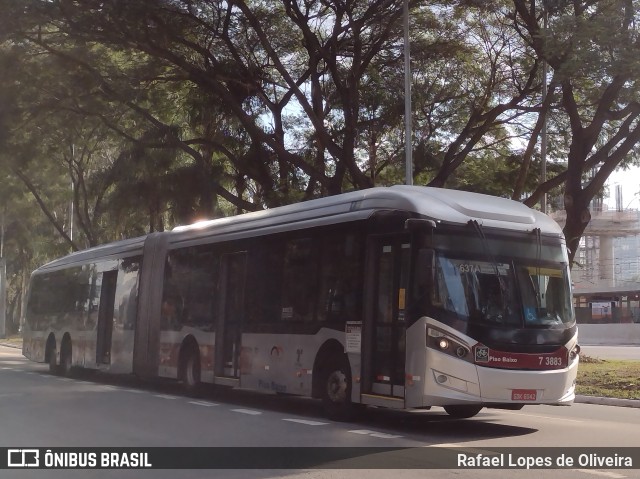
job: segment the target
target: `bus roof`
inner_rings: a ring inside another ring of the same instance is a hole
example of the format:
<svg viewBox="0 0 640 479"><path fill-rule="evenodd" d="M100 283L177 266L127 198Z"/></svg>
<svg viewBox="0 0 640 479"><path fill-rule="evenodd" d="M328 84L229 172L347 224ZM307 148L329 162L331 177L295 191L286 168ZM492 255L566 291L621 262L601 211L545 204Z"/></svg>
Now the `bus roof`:
<svg viewBox="0 0 640 479"><path fill-rule="evenodd" d="M258 229L268 231L283 231L307 227L341 223L370 217L376 211L407 211L435 221L450 224L465 224L472 220L476 220L485 227L527 232L539 227L542 234L561 235L562 231L558 224L549 217L516 201L477 193L428 187L398 185L391 187L376 187L235 216L203 221L175 228L163 234L169 235L169 243L178 244L213 235L243 235ZM77 264L81 264L97 259L117 258L142 254L146 236L119 241L76 252L46 264L39 270L49 270Z"/></svg>
<svg viewBox="0 0 640 479"><path fill-rule="evenodd" d="M52 261L40 267L37 271L44 270L51 270L74 265L84 264L96 259L106 260L141 255L146 237L145 235L137 238L128 239L105 244L75 252L61 258Z"/></svg>
<svg viewBox="0 0 640 479"><path fill-rule="evenodd" d="M315 220L329 224L339 222L342 216L353 219L360 217L364 218L378 210L400 210L418 214L434 221L452 224L465 224L474 219L485 227L527 232L539 227L543 234L562 234L559 225L548 216L513 200L476 193L427 187L398 185L390 187L377 187L308 201L281 207L230 217L203 221L188 225L175 227L172 231L178 233L200 231L204 233L225 232L232 226L244 225L244 229L252 229Z"/></svg>

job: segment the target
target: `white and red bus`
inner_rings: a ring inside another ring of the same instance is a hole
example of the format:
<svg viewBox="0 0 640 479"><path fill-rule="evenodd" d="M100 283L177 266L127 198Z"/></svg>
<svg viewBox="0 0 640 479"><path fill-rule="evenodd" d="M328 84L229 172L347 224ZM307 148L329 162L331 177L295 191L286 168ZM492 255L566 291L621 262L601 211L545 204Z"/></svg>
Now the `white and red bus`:
<svg viewBox="0 0 640 479"><path fill-rule="evenodd" d="M515 201L472 193L421 187L400 186L364 190L253 213L213 220L77 252L42 266L32 274L24 330L24 355L33 361L48 362L53 373L68 374L73 366L134 375L144 378L175 378L192 392L205 383L321 398L330 418L348 418L357 404L403 409L443 406L453 417L472 417L483 407L517 409L526 404L567 405L573 403L579 351L565 240L558 225L548 217Z"/></svg>

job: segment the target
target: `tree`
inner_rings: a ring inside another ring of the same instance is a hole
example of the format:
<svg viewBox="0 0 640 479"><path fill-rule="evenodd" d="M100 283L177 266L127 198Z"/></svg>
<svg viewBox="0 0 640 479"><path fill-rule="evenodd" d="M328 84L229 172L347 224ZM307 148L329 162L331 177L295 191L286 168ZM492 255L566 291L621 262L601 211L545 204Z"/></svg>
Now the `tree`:
<svg viewBox="0 0 640 479"><path fill-rule="evenodd" d="M564 184L564 200L567 218L564 230L572 261L579 245L579 240L590 220L589 203L602 189L609 175L620 165L636 157L637 144L640 139L640 85L638 81L640 70L640 39L637 20L640 3L632 0L572 1L547 2L514 0L514 26L538 56L549 64L558 87L560 121L568 125L567 146L567 169L540 186L525 203L532 206L549 188ZM543 21L545 6L549 17L549 26L545 31ZM589 180L583 180L588 171L595 172Z"/></svg>

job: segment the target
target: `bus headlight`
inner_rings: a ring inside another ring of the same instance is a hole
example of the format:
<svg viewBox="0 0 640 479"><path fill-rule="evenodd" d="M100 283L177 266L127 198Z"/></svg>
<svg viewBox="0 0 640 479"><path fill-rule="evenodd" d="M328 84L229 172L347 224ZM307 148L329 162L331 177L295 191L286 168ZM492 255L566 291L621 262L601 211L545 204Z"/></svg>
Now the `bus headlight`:
<svg viewBox="0 0 640 479"><path fill-rule="evenodd" d="M458 348L456 348L456 354L459 358L463 358L468 354L469 350L462 346L458 346Z"/></svg>
<svg viewBox="0 0 640 479"><path fill-rule="evenodd" d="M467 361L471 362L470 355L470 348L464 344L461 340L455 338L450 334L434 328L428 328L427 333L426 344L428 348L432 348L451 356Z"/></svg>

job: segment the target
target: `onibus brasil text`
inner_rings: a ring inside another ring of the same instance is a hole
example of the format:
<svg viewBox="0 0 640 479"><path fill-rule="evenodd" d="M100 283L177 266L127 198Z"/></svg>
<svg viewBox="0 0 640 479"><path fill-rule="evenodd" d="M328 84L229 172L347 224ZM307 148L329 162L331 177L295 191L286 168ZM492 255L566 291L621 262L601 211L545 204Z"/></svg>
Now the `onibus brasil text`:
<svg viewBox="0 0 640 479"><path fill-rule="evenodd" d="M51 468L110 468L114 469L121 468L152 468L148 453L136 452L53 452L47 449L40 463L40 467Z"/></svg>

